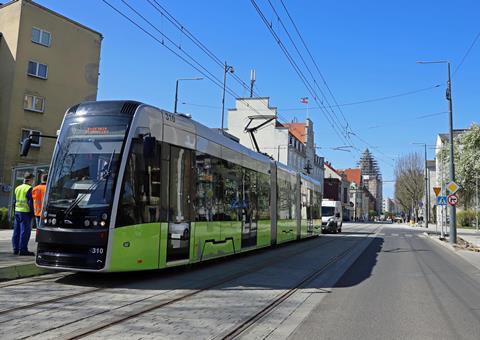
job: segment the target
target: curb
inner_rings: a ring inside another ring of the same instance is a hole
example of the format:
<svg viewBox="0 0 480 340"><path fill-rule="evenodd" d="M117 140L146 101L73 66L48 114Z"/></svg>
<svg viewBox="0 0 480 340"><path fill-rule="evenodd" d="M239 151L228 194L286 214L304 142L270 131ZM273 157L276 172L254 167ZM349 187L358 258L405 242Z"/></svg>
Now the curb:
<svg viewBox="0 0 480 340"><path fill-rule="evenodd" d="M470 261L472 260L462 252L467 252L473 254L480 254L479 252L472 251L464 249L458 248L457 248L446 242L441 241L441 240L434 236L430 236L427 232L423 232L423 235L425 235L427 239L431 240L437 244L438 244L450 250L455 254L462 258L475 267L480 270L480 265L474 261Z"/></svg>
<svg viewBox="0 0 480 340"><path fill-rule="evenodd" d="M35 276L50 273L53 271L37 267L33 262L29 264L25 264L17 265L1 268L0 269L0 281L4 281L17 279Z"/></svg>

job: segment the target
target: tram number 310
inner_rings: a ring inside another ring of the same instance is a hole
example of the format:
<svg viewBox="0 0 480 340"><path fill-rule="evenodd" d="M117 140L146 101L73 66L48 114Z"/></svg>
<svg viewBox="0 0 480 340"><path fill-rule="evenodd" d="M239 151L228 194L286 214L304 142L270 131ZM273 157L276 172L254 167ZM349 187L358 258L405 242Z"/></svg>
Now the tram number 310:
<svg viewBox="0 0 480 340"><path fill-rule="evenodd" d="M103 248L90 248L90 253L95 254L103 254L104 250Z"/></svg>
<svg viewBox="0 0 480 340"><path fill-rule="evenodd" d="M175 115L170 113L165 112L164 114L166 119L167 120L173 122L175 122Z"/></svg>

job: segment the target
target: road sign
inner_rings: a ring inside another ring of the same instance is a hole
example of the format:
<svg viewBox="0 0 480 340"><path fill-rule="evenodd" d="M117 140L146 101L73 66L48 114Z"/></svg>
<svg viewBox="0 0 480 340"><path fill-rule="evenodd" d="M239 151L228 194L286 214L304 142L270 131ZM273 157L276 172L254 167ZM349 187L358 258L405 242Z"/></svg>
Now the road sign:
<svg viewBox="0 0 480 340"><path fill-rule="evenodd" d="M437 196L439 195L441 191L441 187L433 187L433 190L436 196Z"/></svg>
<svg viewBox="0 0 480 340"><path fill-rule="evenodd" d="M448 203L448 205L453 206L455 206L458 202L458 196L454 194L450 194L452 195L449 195L447 199Z"/></svg>
<svg viewBox="0 0 480 340"><path fill-rule="evenodd" d="M446 206L447 204L447 197L445 196L437 196L437 205L440 206Z"/></svg>
<svg viewBox="0 0 480 340"><path fill-rule="evenodd" d="M451 195L455 194L460 188L460 186L456 183L453 181L452 181L448 183L446 187Z"/></svg>

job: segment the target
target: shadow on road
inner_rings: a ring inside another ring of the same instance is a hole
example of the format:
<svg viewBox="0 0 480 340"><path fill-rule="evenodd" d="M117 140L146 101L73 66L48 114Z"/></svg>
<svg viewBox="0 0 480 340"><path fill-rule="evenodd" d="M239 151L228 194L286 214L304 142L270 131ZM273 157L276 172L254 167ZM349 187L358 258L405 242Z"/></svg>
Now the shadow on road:
<svg viewBox="0 0 480 340"><path fill-rule="evenodd" d="M244 274L222 285L222 289L247 289L287 289L292 287L315 268L319 268L330 259L364 238L357 235L369 233L351 232L346 232L338 235L330 235L282 245L191 265L151 271L120 273L73 273L55 281L58 283L78 286L137 289L147 290L197 289L202 286L211 286L211 282L219 282L229 277L234 277L239 273ZM382 251L383 239L375 237L370 244L335 286L342 287L357 285L370 276L377 261L378 253ZM333 287L320 287L308 283L304 288L324 289Z"/></svg>

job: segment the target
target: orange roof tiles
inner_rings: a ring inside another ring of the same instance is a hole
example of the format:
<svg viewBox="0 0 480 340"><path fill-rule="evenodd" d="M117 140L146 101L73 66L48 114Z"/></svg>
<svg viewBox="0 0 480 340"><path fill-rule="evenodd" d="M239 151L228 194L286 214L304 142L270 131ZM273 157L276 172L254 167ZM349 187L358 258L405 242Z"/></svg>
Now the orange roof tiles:
<svg viewBox="0 0 480 340"><path fill-rule="evenodd" d="M290 134L291 134L297 139L303 143L305 143L306 129L306 124L304 123L283 123L283 126L287 127L289 130Z"/></svg>
<svg viewBox="0 0 480 340"><path fill-rule="evenodd" d="M357 168L347 168L349 169L340 170L338 171L343 173L347 176L347 180L350 182L354 182L358 185L360 185L361 181L361 169Z"/></svg>

